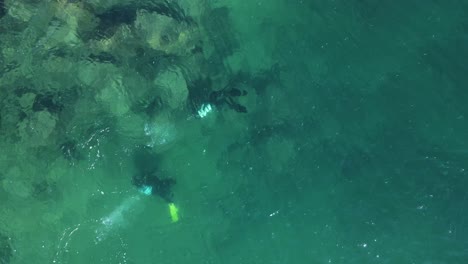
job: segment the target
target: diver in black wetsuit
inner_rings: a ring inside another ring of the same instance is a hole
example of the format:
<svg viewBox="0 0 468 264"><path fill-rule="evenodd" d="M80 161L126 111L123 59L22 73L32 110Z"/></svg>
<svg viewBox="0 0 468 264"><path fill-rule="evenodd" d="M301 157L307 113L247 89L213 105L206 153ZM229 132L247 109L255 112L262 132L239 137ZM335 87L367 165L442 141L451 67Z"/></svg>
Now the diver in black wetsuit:
<svg viewBox="0 0 468 264"><path fill-rule="evenodd" d="M139 189L147 187L151 187L151 194L157 196L161 197L162 199L168 203L172 203L173 194L172 193L172 188L176 182L173 178L167 178L161 179L163 178L158 177L157 172L154 172L150 174L140 175L135 175L132 179L133 184L139 188Z"/></svg>
<svg viewBox="0 0 468 264"><path fill-rule="evenodd" d="M211 92L209 98L209 102L213 104L214 105L218 106L226 104L229 107L237 112L243 113L247 113L247 108L244 106L235 101L234 100L233 98L247 95L247 91L238 89L236 88L232 88L228 89L224 89L220 91L215 91Z"/></svg>
<svg viewBox="0 0 468 264"><path fill-rule="evenodd" d="M201 78L196 80L189 84L189 99L193 112L196 113L200 110L200 107L206 104L210 104L217 107L221 108L226 106L231 109L237 112L242 113L247 113L247 108L236 101L236 98L247 95L247 91L238 88L236 87L242 86L242 80L236 78L230 81L223 89L219 90L213 89L212 79L208 78Z"/></svg>
<svg viewBox="0 0 468 264"><path fill-rule="evenodd" d="M149 149L145 147L142 147L138 150L137 150L134 156L134 162L138 171L132 178L132 183L140 190L150 187L151 189L150 194L161 197L165 201L168 203L172 203L173 194L172 192L172 188L176 183L175 179L162 177L162 173L159 169L159 157Z"/></svg>

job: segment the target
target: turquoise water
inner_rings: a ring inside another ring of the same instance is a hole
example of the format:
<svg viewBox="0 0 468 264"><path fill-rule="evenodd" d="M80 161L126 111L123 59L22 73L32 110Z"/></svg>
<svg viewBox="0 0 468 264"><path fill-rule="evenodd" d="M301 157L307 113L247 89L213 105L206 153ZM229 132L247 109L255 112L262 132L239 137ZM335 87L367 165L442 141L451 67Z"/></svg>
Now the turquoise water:
<svg viewBox="0 0 468 264"><path fill-rule="evenodd" d="M293 1L198 1L62 0L58 1L0 0L0 103L0 263L388 263L468 263L468 198L467 83L468 1L415 1L325 0ZM141 193L141 182L153 185L154 196ZM178 207L178 219L172 219L168 204Z"/></svg>

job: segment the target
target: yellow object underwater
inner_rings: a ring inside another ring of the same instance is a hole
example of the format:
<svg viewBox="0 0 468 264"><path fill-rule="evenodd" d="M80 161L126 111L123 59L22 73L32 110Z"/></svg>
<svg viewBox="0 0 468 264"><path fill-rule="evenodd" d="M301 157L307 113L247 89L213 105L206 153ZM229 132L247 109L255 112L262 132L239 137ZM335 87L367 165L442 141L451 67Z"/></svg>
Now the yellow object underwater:
<svg viewBox="0 0 468 264"><path fill-rule="evenodd" d="M174 203L169 203L169 211L171 219L173 223L178 222L179 218L178 212L178 208L176 207Z"/></svg>

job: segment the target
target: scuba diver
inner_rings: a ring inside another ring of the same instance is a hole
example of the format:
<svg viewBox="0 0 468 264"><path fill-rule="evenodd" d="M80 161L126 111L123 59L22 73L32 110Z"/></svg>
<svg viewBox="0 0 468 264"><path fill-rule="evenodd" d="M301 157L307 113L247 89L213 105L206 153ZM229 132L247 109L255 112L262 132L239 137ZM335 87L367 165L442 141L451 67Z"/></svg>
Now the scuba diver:
<svg viewBox="0 0 468 264"><path fill-rule="evenodd" d="M143 146L138 149L134 154L134 163L137 171L132 178L132 183L137 187L139 191L145 195L150 195L161 198L168 204L169 214L172 222L175 223L179 221L178 209L174 203L172 189L176 183L175 179L164 177L159 165L160 158L156 153L152 152L150 148Z"/></svg>
<svg viewBox="0 0 468 264"><path fill-rule="evenodd" d="M159 176L157 171L150 173L142 174L138 174L134 175L132 179L132 183L144 194L157 196L161 198L168 203L173 203L173 197L172 188L176 183L175 179L169 178L162 178Z"/></svg>
<svg viewBox="0 0 468 264"><path fill-rule="evenodd" d="M165 202L169 203L173 202L172 198L173 198L172 188L176 183L175 179L171 178L167 178L163 177L160 168L159 164L160 158L156 153L151 152L150 148L142 146L136 151L134 155L134 163L137 170L137 173L133 175L132 179L132 183L143 193L147 195L153 195L162 198Z"/></svg>
<svg viewBox="0 0 468 264"><path fill-rule="evenodd" d="M234 97L238 97L247 95L247 91L238 89L236 88L232 88L226 89L225 87L225 89L218 91L214 91L210 93L209 100L210 102L215 105L226 105L237 112L242 113L247 113L247 108L234 100Z"/></svg>
<svg viewBox="0 0 468 264"><path fill-rule="evenodd" d="M211 105L220 108L227 107L230 109L240 113L247 113L247 108L236 101L237 98L247 95L247 91L237 88L243 84L237 79L231 79L228 84L219 90L214 90L211 78L199 78L191 83L189 86L189 99L193 112L199 117L203 118L207 112L211 111Z"/></svg>

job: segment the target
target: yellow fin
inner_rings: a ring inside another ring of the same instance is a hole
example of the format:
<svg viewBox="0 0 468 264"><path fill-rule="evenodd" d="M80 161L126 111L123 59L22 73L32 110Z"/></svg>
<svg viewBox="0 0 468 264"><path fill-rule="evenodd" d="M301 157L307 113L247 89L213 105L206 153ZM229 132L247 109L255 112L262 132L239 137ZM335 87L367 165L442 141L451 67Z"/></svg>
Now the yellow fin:
<svg viewBox="0 0 468 264"><path fill-rule="evenodd" d="M169 203L169 211L171 219L173 223L178 222L179 218L178 212L178 208L176 207L174 203Z"/></svg>

